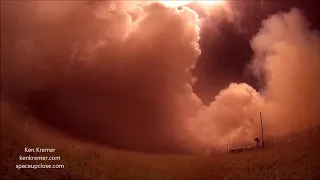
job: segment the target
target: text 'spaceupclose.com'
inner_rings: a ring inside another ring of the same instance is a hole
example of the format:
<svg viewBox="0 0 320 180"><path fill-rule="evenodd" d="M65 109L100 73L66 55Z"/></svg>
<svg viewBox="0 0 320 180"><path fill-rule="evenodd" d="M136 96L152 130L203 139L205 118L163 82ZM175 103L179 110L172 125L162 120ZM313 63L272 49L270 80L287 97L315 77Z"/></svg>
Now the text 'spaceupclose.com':
<svg viewBox="0 0 320 180"><path fill-rule="evenodd" d="M19 169L49 169L47 168L55 169L59 169L64 168L64 164L58 164L53 162L57 161L61 161L61 157L59 156L55 156L56 152L56 149L52 148L46 148L36 147L32 148L28 147L25 147L23 151L23 155L20 154L18 158L21 163L20 164L16 164L16 168ZM34 161L33 163L31 162Z"/></svg>

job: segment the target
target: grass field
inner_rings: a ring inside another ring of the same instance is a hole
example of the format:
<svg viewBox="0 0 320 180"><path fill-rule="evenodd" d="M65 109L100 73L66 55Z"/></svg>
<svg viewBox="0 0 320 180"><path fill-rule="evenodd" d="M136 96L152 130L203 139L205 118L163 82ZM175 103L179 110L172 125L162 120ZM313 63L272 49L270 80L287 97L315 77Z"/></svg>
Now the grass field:
<svg viewBox="0 0 320 180"><path fill-rule="evenodd" d="M268 180L277 180L281 179L290 180L313 180L320 179L319 138L319 134L312 137L300 140L293 143L280 144L260 150L237 153L215 153L208 156L202 155L172 155L160 154L156 155L148 154L143 154L114 150L92 144L87 144L69 140L63 145L59 145L51 139L49 139L43 135L44 141L37 141L37 136L30 137L29 141L27 145L21 128L14 124L9 127L7 123L1 122L1 180L18 180L23 179L38 180L82 180L86 179L95 180L197 180L235 180L239 179L248 180L250 179L255 180L263 179ZM62 164L66 167L62 169L16 169L16 164L33 164L40 163L40 161L20 161L18 156L31 153L24 153L24 147L47 147L51 144L58 149L53 155L61 157L61 161L47 161L41 163L54 164ZM58 137L51 137L54 139L62 139Z"/></svg>

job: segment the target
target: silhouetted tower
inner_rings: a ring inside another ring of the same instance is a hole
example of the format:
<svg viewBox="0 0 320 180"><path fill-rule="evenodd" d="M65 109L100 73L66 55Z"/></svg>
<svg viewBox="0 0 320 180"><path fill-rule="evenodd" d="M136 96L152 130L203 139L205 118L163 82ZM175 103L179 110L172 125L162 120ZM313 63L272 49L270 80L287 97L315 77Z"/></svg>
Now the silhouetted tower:
<svg viewBox="0 0 320 180"><path fill-rule="evenodd" d="M262 116L262 112L260 112L261 128L261 135L262 141L261 142L263 148L264 146L264 136L263 125Z"/></svg>

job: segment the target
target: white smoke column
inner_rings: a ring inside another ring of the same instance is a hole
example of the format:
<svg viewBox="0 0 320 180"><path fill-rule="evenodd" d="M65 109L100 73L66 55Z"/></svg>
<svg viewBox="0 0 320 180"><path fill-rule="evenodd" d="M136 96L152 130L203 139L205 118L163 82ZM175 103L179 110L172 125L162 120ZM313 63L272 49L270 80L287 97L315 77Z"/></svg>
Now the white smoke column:
<svg viewBox="0 0 320 180"><path fill-rule="evenodd" d="M265 95L267 98L267 105L264 111L265 117L265 121L267 124L266 133L275 134L306 129L310 124L314 126L319 124L320 106L320 56L319 33L309 29L310 25L301 12L297 9L293 9L287 13L282 12L274 15L268 19L263 21L261 30L253 39L251 43L256 58L254 63L263 64L264 71L267 76L266 80L267 84Z"/></svg>
<svg viewBox="0 0 320 180"><path fill-rule="evenodd" d="M221 91L215 99L208 107L202 106L197 116L190 118L185 127L192 135L188 138L195 140L196 146L201 146L218 147L227 143L231 143L252 142L254 136L259 136L261 132L260 125L259 112L262 112L264 125L264 131L267 138L271 136L284 135L289 132L296 132L302 130L306 130L310 125L315 126L319 124L320 110L320 56L319 33L309 29L309 24L300 11L296 9L292 9L289 13L278 13L263 21L261 31L251 40L251 45L254 52L253 70L255 74L257 64L262 67L262 72L266 73L266 88L263 92L263 96L258 93L251 87L245 84L232 84L226 89Z"/></svg>

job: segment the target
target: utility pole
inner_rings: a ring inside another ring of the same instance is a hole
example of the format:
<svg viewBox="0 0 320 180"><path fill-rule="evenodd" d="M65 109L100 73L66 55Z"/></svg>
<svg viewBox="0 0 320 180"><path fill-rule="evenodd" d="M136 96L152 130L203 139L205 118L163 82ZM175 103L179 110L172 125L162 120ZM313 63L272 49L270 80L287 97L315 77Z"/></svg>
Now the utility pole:
<svg viewBox="0 0 320 180"><path fill-rule="evenodd" d="M28 143L28 138L29 140L28 135L28 119L27 114L28 113L24 112L25 124L25 133L26 141L25 142L27 147Z"/></svg>
<svg viewBox="0 0 320 180"><path fill-rule="evenodd" d="M262 144L263 149L265 144L264 138L263 123L262 116L262 112L260 112L261 129L261 138L262 140L261 142ZM260 4L258 14L260 15L257 15L258 21L262 20L260 19L258 18L262 18L262 17L261 13L265 13L262 10L263 4L263 0L260 0ZM258 88L262 88L262 83L258 69L257 64L257 59L254 63L256 70L259 82L260 87Z"/></svg>
<svg viewBox="0 0 320 180"><path fill-rule="evenodd" d="M312 123L310 118L309 123L309 134L312 135Z"/></svg>
<svg viewBox="0 0 320 180"><path fill-rule="evenodd" d="M261 132L262 140L262 146L264 149L264 134L263 127L262 116L262 112L260 112L261 128Z"/></svg>

